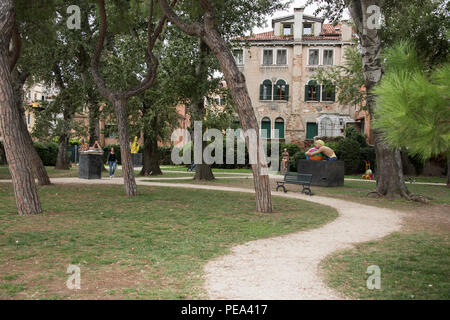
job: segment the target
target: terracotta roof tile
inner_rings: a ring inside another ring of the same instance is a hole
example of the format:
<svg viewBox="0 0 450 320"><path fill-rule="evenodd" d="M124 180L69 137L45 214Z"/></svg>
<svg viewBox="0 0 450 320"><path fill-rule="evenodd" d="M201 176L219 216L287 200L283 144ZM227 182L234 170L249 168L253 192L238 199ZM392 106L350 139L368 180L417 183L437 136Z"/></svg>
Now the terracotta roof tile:
<svg viewBox="0 0 450 320"><path fill-rule="evenodd" d="M338 24L336 27L330 24L323 24L322 31L319 36L303 36L302 38L305 40L341 40L341 29L342 25ZM285 36L274 36L273 30L268 32L260 33L245 37L236 38L235 40L239 40L244 41L244 40L253 41L274 41L293 40L293 35ZM337 27L340 30L336 30Z"/></svg>

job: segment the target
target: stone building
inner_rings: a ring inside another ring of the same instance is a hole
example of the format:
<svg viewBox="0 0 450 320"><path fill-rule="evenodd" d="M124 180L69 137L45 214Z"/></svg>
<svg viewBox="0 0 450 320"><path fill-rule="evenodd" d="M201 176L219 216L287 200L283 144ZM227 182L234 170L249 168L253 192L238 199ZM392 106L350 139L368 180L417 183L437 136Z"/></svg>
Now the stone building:
<svg viewBox="0 0 450 320"><path fill-rule="evenodd" d="M237 64L245 76L251 100L258 120L260 124L262 136L268 138L278 137L288 143L296 143L301 145L317 136L324 137L334 137L343 135L346 124L355 122L355 106L338 105L336 88L331 85L317 83L314 79L314 75L318 68L326 68L330 66L344 64L344 51L347 46L353 45L352 39L353 35L351 26L347 22L342 22L337 25L325 24L323 19L304 14L304 7L294 8L294 14L278 18L272 20L273 31L256 34L243 38L236 39L233 51Z"/></svg>

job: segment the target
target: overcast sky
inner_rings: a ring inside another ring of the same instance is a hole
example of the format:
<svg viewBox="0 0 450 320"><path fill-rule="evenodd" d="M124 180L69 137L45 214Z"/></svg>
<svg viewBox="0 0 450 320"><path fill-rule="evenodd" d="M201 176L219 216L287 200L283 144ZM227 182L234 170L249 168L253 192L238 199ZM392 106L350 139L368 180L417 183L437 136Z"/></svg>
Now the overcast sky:
<svg viewBox="0 0 450 320"><path fill-rule="evenodd" d="M271 16L267 16L266 19L267 20L265 28L256 28L252 31L255 33L259 33L263 32L272 31L272 28L271 23L272 19L277 18L283 16L290 15L294 12L293 8L303 6L306 4L307 0L294 0L291 5L287 9L283 11L279 11L275 13ZM314 15L314 11L317 9L317 5L313 4L305 8L305 14L310 15ZM348 19L348 15L344 12L344 19ZM290 2L287 0L283 2Z"/></svg>

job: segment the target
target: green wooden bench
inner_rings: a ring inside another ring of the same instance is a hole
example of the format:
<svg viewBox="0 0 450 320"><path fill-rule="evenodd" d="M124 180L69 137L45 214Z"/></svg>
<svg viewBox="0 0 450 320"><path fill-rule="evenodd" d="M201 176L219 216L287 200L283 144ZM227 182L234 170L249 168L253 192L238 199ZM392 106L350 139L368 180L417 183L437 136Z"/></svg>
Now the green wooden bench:
<svg viewBox="0 0 450 320"><path fill-rule="evenodd" d="M277 191L282 188L285 193L287 192L286 186L284 185L288 184L291 184L302 185L302 193L304 193L311 196L312 194L310 187L311 185L312 178L312 174L310 174L286 173L283 181L277 181L277 185L276 190Z"/></svg>

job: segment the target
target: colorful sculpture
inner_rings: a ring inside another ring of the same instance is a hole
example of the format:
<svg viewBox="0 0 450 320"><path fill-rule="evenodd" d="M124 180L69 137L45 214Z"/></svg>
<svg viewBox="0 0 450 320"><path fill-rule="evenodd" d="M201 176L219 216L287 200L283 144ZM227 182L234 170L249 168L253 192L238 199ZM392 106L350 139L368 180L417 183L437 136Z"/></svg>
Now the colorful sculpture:
<svg viewBox="0 0 450 320"><path fill-rule="evenodd" d="M362 179L369 180L373 180L373 173L371 169L370 168L370 162L364 160L364 161L366 165L366 169L365 174L362 175Z"/></svg>
<svg viewBox="0 0 450 320"><path fill-rule="evenodd" d="M136 135L135 137L131 147L131 153L133 154L137 154L139 151L139 147L138 138Z"/></svg>
<svg viewBox="0 0 450 320"><path fill-rule="evenodd" d="M319 153L313 156L308 156L307 154L306 158L307 160L320 161L324 160L324 157L322 153ZM310 153L311 153L317 150L317 148L315 147L312 148L307 151Z"/></svg>

